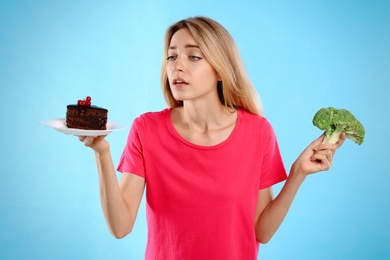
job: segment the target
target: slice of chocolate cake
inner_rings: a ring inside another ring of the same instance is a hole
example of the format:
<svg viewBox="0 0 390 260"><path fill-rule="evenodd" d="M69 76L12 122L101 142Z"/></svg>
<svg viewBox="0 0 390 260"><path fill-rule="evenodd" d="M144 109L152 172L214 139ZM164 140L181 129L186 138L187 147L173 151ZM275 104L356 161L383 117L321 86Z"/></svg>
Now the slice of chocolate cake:
<svg viewBox="0 0 390 260"><path fill-rule="evenodd" d="M67 107L66 120L66 124L68 128L74 128L86 130L106 130L107 121L108 115L108 110L97 106L91 105L91 98L87 96L86 100L79 100L77 104L68 105Z"/></svg>

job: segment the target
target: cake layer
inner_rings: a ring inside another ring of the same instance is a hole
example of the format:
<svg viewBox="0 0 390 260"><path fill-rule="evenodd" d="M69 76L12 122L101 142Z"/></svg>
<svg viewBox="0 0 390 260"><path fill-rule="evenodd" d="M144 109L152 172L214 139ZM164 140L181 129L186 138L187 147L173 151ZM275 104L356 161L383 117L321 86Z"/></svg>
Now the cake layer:
<svg viewBox="0 0 390 260"><path fill-rule="evenodd" d="M66 119L66 123L67 127L88 130L106 130L107 119L108 115L108 110L103 108L91 105L91 106L68 105L67 108Z"/></svg>

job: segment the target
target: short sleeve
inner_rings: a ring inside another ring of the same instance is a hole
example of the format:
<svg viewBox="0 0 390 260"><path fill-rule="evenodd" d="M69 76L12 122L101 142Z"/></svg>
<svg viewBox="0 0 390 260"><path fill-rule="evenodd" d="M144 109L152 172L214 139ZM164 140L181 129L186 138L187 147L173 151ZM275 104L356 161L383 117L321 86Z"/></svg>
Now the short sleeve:
<svg viewBox="0 0 390 260"><path fill-rule="evenodd" d="M126 145L121 156L117 170L120 172L127 172L135 174L145 178L145 172L143 150L143 144L142 146L143 141L141 135L142 129L141 118L139 117L134 120L129 133Z"/></svg>
<svg viewBox="0 0 390 260"><path fill-rule="evenodd" d="M264 126L263 132L263 136L265 136L264 155L262 162L261 168L260 181L259 189L267 188L282 181L286 180L287 176L286 172L280 151L276 136L272 127L267 120Z"/></svg>

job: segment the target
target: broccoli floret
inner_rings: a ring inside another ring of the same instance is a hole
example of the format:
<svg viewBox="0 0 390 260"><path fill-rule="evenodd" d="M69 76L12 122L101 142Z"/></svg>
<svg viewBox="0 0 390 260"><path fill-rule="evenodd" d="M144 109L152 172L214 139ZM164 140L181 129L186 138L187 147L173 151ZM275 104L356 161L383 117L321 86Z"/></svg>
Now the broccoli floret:
<svg viewBox="0 0 390 260"><path fill-rule="evenodd" d="M327 108L322 108L317 112L313 118L313 124L322 130L325 130L325 137L323 143L336 143L339 139L342 132L346 132L346 137L350 139L359 145L363 143L364 139L365 131L363 125L354 117L352 113L345 109L337 109L333 107L329 107Z"/></svg>

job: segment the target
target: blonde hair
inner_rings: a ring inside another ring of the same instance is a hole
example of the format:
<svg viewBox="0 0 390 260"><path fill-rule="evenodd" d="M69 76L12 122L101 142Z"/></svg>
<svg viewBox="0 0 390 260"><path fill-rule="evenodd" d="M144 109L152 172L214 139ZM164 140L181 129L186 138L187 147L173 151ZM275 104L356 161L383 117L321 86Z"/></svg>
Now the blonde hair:
<svg viewBox="0 0 390 260"><path fill-rule="evenodd" d="M173 35L180 29L188 29L198 44L200 49L208 61L214 68L221 79L217 86L221 103L231 108L238 109L243 109L257 115L263 115L263 113L260 99L247 74L236 46L229 32L219 23L207 17L199 16L182 20L170 26L166 32L165 36L164 53L161 74L161 81L163 93L168 106L171 108L182 106L183 102L175 99L172 94L169 84L167 73L167 59L170 42Z"/></svg>

